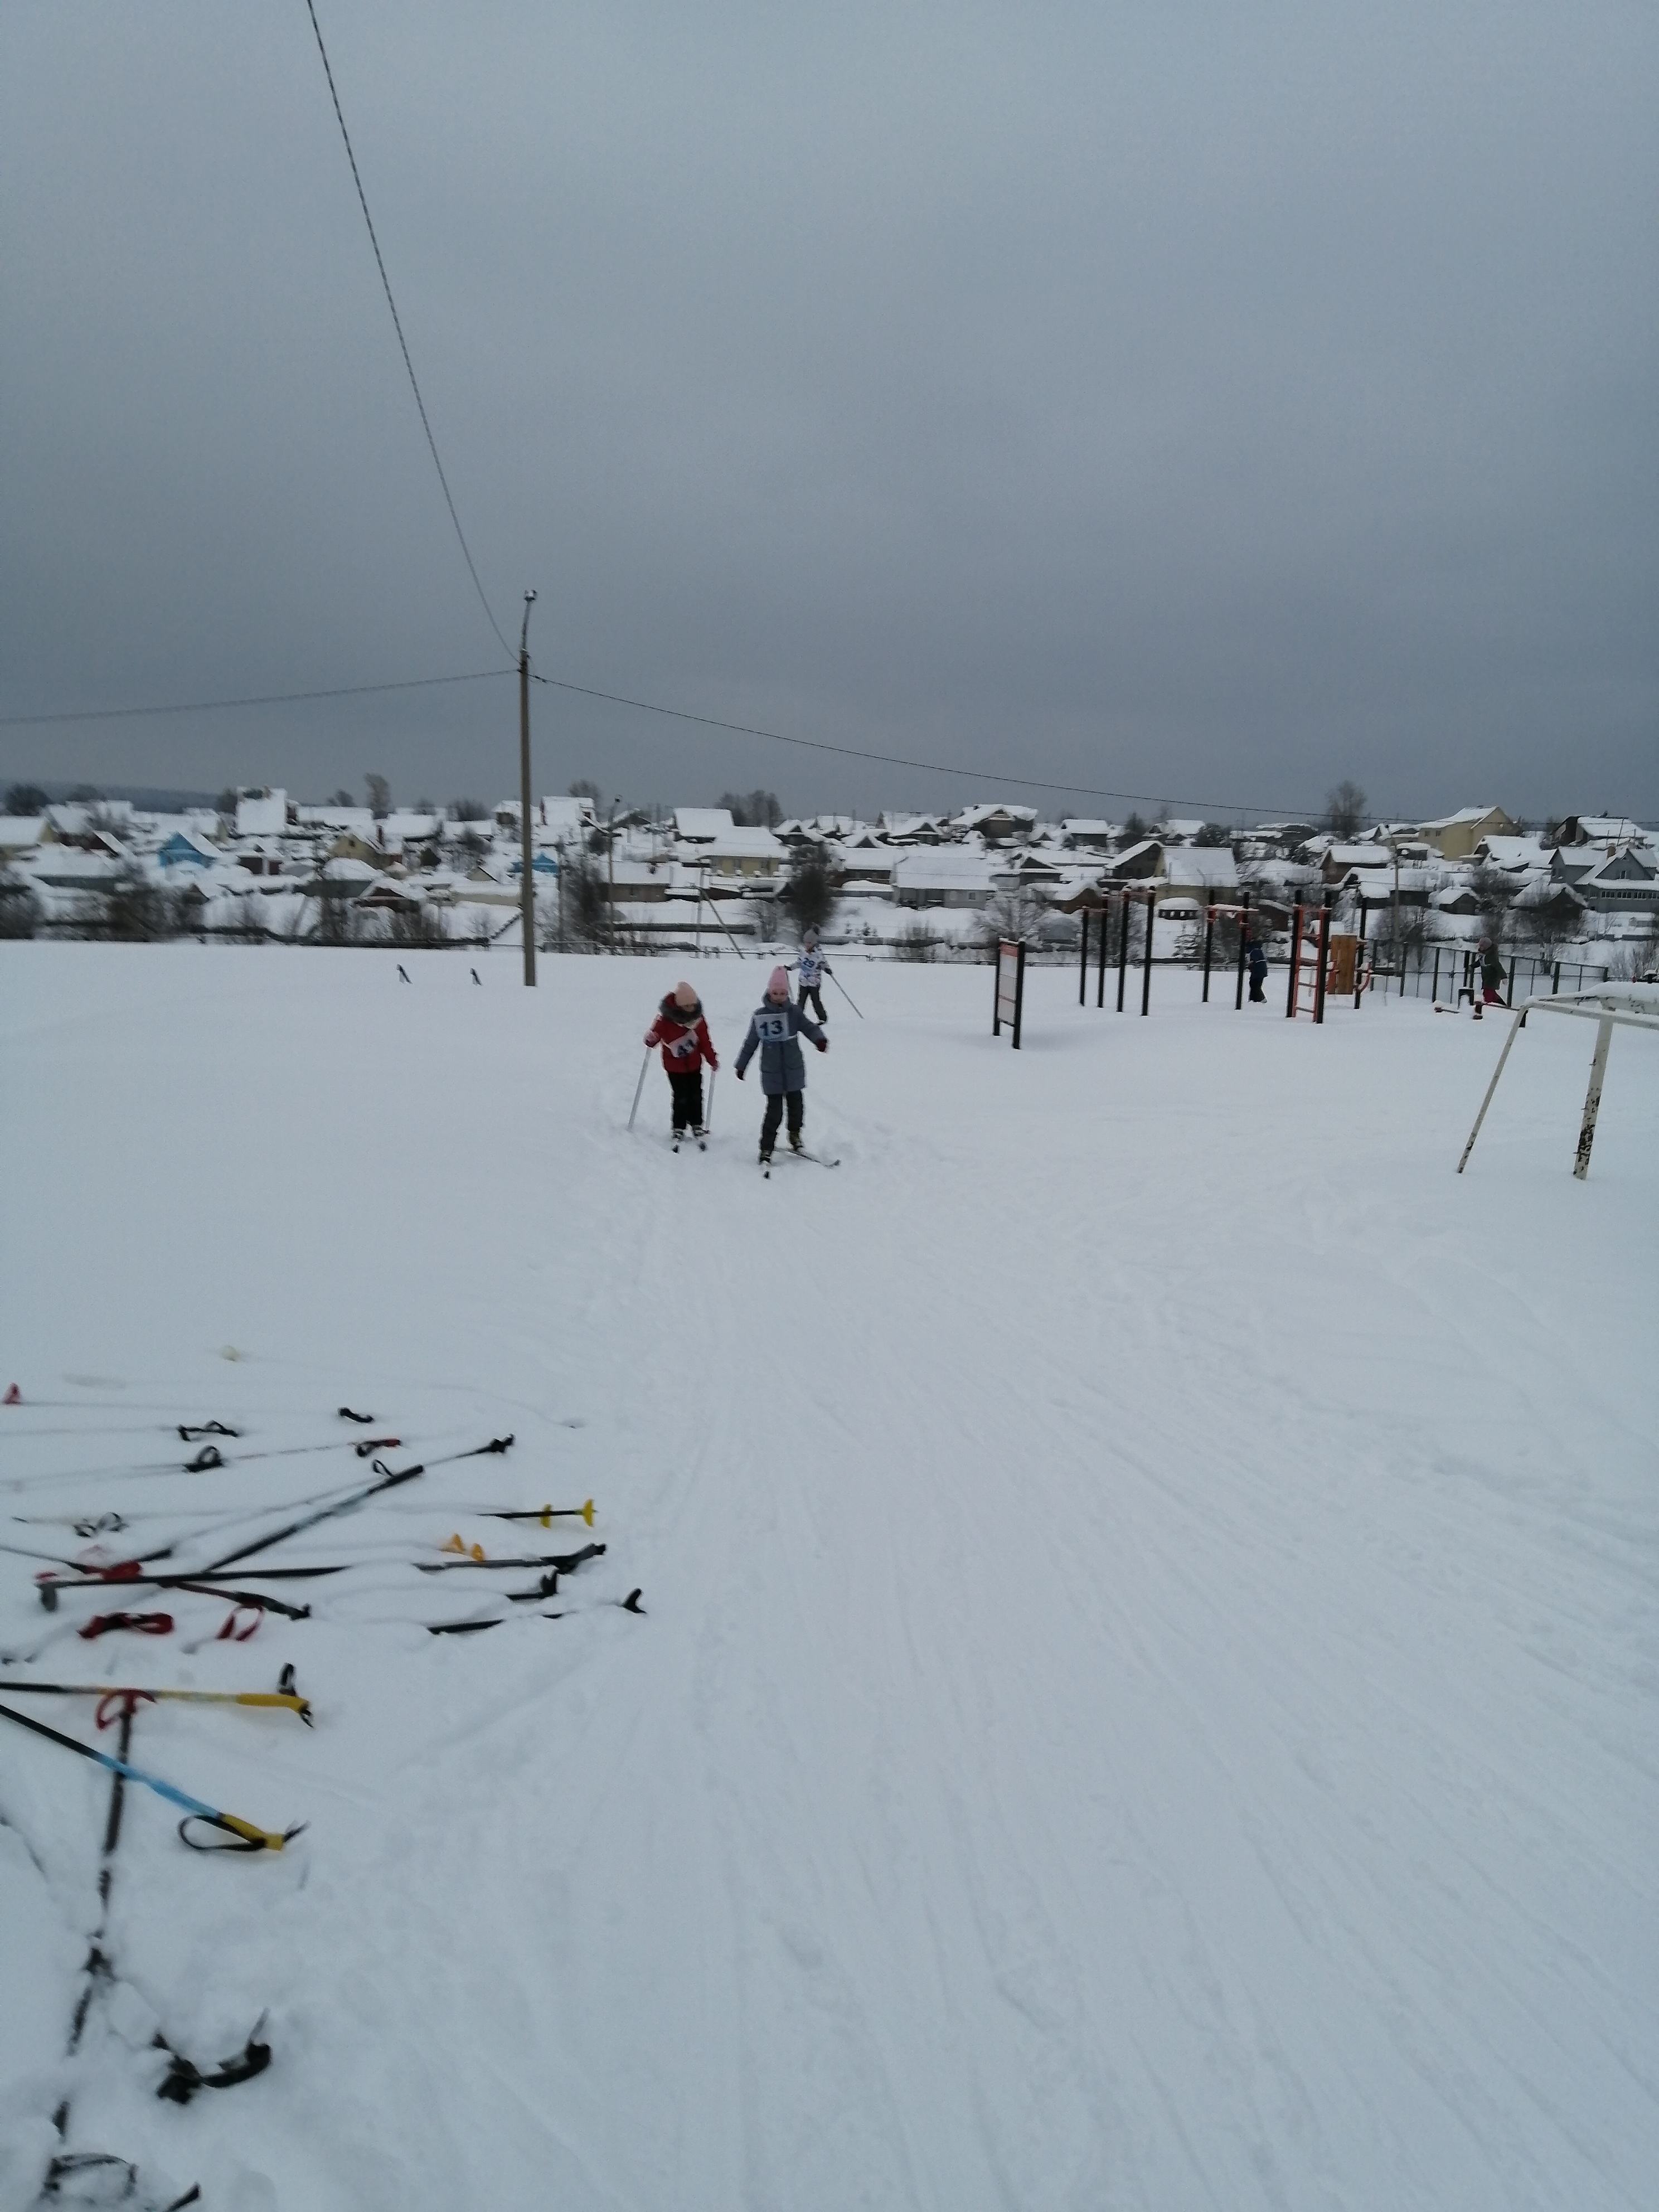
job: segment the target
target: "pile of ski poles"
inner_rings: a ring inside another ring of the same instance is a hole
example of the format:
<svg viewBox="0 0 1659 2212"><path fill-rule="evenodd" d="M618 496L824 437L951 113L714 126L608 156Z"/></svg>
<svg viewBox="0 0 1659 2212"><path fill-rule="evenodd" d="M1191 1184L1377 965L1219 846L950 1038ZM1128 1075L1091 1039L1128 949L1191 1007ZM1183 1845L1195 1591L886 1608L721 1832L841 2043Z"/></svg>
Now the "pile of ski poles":
<svg viewBox="0 0 1659 2212"><path fill-rule="evenodd" d="M403 1437L373 1416L341 1405L325 1440L263 1447L223 1419L171 1422L179 1449L163 1460L0 1480L0 1508L36 1505L40 1491L76 1492L59 1510L10 1510L0 1555L33 1563L33 1591L52 1623L23 1647L0 1651L0 1717L6 1737L31 1738L94 1765L112 1778L98 1871L99 1911L70 2016L65 2060L76 2060L101 2003L122 1978L109 1943L110 1899L129 1784L169 1806L180 1842L194 1850L266 1859L289 1850L307 1825L264 1826L137 1763L132 1753L137 1718L144 1708L165 1705L316 1723L289 1660L270 1689L185 1687L156 1681L46 1680L31 1671L54 1645L132 1637L191 1656L209 1645L245 1644L270 1620L286 1627L317 1620L366 1627L414 1619L434 1637L472 1636L519 1618L556 1620L610 1608L642 1614L641 1593L565 1596L564 1582L606 1557L608 1544L594 1539L595 1504L525 1505L498 1498L422 1508L423 1519L460 1523L419 1545L385 1522L392 1496L441 1468L507 1456L515 1443L510 1433L402 1464ZM368 1462L347 1481L281 1502L234 1502L233 1485L216 1481L213 1503L122 1509L128 1481L175 1474L234 1478L238 1468L315 1452ZM149 2190L133 2163L107 2152L72 2148L71 2098L65 2094L52 2117L59 2145L40 2183L42 2201L112 2201L163 2212L200 2201L197 2187L164 2199ZM263 2014L233 2055L204 2064L183 2054L158 2027L153 2041L155 2095L176 2103L254 2079L272 2063ZM294 1542L360 1512L357 1542L337 1556L296 1556ZM5 1396L0 1443L65 1431L30 1431L16 1416L31 1404L15 1386ZM58 1720L90 1711L92 1738L42 1717L40 1699ZM437 1613L440 1593L465 1591L465 1610ZM51 1550L54 1528L82 1540L78 1549ZM401 1607L365 1615L362 1598ZM563 1547L535 1548L537 1529ZM569 1522L583 1524L580 1540L564 1536ZM411 1577L461 1577L434 1585Z"/></svg>

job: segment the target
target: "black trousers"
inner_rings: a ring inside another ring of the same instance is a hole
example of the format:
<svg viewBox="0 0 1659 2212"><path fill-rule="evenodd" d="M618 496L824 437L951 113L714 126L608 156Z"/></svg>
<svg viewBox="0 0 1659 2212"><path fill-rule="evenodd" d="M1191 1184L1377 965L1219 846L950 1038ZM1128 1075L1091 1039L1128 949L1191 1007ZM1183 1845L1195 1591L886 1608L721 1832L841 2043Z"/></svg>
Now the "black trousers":
<svg viewBox="0 0 1659 2212"><path fill-rule="evenodd" d="M1249 979L1249 998L1252 1003L1265 1003L1265 994L1264 991L1265 977L1252 975Z"/></svg>
<svg viewBox="0 0 1659 2212"><path fill-rule="evenodd" d="M675 1130L702 1127L703 1120L702 1081L700 1069L684 1074L671 1073L669 1079L672 1097L672 1126Z"/></svg>
<svg viewBox="0 0 1659 2212"><path fill-rule="evenodd" d="M775 1093L767 1096L761 1134L761 1149L769 1152L773 1149L787 1103L789 1130L798 1133L802 1128L804 1111L803 1094L799 1090L786 1093Z"/></svg>
<svg viewBox="0 0 1659 2212"><path fill-rule="evenodd" d="M821 1023L827 1019L821 987L803 985L799 990L799 1005L804 1012L811 1004L815 1012L817 1019Z"/></svg>

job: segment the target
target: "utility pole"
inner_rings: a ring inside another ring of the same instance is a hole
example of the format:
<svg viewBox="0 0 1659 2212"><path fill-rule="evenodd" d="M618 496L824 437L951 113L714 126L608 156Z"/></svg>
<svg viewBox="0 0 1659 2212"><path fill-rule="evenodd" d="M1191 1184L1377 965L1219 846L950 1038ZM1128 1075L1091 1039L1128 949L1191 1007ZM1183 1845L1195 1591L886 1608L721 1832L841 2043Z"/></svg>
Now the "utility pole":
<svg viewBox="0 0 1659 2212"><path fill-rule="evenodd" d="M524 981L526 988L536 985L535 893L532 862L532 801L527 631L530 610L538 595L533 589L524 593L525 606L519 662L521 833L521 924L524 944Z"/></svg>
<svg viewBox="0 0 1659 2212"><path fill-rule="evenodd" d="M617 810L623 803L619 794L612 799L607 828L607 914L610 949L614 956L617 950L617 937L614 860Z"/></svg>

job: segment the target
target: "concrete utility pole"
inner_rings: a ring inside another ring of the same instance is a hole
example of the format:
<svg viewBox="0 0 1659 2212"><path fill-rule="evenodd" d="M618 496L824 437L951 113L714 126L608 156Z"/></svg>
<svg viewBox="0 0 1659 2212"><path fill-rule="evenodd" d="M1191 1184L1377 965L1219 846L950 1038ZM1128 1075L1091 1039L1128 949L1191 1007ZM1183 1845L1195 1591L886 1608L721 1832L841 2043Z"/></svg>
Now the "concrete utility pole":
<svg viewBox="0 0 1659 2212"><path fill-rule="evenodd" d="M525 607L519 663L521 832L521 924L524 944L524 981L526 988L536 985L535 896L532 860L532 802L527 629L530 610L538 595L533 589L524 593Z"/></svg>

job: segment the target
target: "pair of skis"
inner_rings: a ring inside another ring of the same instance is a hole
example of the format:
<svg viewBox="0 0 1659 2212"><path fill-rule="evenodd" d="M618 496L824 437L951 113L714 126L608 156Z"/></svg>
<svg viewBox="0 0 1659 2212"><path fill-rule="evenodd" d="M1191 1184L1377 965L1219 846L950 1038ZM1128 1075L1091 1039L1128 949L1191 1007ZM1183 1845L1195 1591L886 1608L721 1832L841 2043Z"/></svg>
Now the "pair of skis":
<svg viewBox="0 0 1659 2212"><path fill-rule="evenodd" d="M839 1158L826 1158L809 1150L789 1147L777 1157L789 1158L831 1169L838 1167L841 1163ZM759 1161L763 1178L769 1180L773 1161L773 1154L763 1154Z"/></svg>

